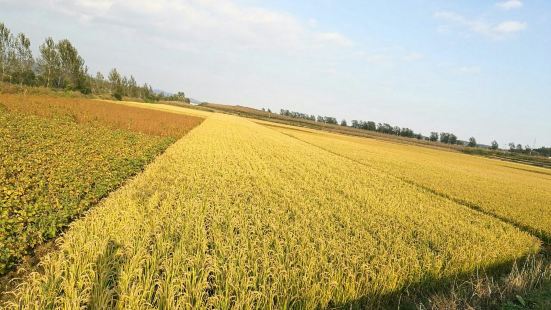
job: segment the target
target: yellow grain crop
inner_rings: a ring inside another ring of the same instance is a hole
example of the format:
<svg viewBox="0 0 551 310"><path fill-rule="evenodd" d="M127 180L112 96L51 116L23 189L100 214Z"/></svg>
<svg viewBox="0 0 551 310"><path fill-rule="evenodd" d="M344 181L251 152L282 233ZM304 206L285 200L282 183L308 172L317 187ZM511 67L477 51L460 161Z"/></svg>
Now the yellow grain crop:
<svg viewBox="0 0 551 310"><path fill-rule="evenodd" d="M295 130L287 126L272 127L279 131L326 150L402 179L471 207L493 215L533 233L547 241L551 241L551 170L452 152L446 152L429 148L321 132L310 130Z"/></svg>
<svg viewBox="0 0 551 310"><path fill-rule="evenodd" d="M141 174L108 198L84 218L74 223L59 244L59 250L45 258L42 274L34 273L16 290L14 302L7 307L42 309L60 308L175 309L208 308L224 309L281 308L311 308L363 305L374 305L410 285L430 286L463 273L508 262L539 250L539 240L512 226L403 181L387 173L321 149L247 120L225 115L214 114L172 146Z"/></svg>

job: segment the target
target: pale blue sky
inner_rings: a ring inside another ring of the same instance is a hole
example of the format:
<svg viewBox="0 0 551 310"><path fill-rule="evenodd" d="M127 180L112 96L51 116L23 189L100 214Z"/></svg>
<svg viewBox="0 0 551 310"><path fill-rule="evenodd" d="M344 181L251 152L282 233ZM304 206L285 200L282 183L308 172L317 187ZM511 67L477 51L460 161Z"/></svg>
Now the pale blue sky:
<svg viewBox="0 0 551 310"><path fill-rule="evenodd" d="M68 38L78 47L91 72L106 72L114 65L126 74L133 73L140 82L151 82L154 87L172 91L183 90L191 97L206 101L269 108L276 111L285 108L311 114L331 115L338 118L371 120L411 128L426 134L433 130L455 132L462 140L474 135L481 144L496 139L502 146L511 141L524 144L551 145L551 2L543 0L463 1L452 0L364 1L321 0L317 1L199 0L186 1L94 0L0 0L0 19L15 32L24 32L29 35L35 49L49 34L55 39Z"/></svg>

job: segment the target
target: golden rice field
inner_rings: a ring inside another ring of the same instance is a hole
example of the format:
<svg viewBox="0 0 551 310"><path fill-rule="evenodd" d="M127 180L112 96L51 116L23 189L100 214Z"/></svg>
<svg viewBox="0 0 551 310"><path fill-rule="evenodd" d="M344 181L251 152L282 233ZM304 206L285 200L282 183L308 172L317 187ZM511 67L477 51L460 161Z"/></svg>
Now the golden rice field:
<svg viewBox="0 0 551 310"><path fill-rule="evenodd" d="M445 152L429 148L385 142L377 140L317 132L310 130L296 130L291 127L279 125L273 129L324 150L397 177L416 186L429 190L441 196L448 197L455 201L490 214L530 232L547 241L551 242L551 170L547 169L479 157L453 152Z"/></svg>
<svg viewBox="0 0 551 310"><path fill-rule="evenodd" d="M550 177L544 173L520 170L520 166L399 145L314 132L307 132L271 127L233 116L210 113L205 121L171 146L140 174L104 200L85 217L75 222L59 241L59 248L43 260L41 272L33 273L14 291L7 309L106 309L267 309L376 307L408 288L439 286L446 281L481 268L492 269L538 251L541 245L539 239L489 214L502 210L499 215L545 233L546 226L533 220L538 213L545 222L545 214L530 209L548 208L547 193L543 190ZM461 201L470 199L487 212L479 212L455 199L462 192ZM473 183L456 178L473 176ZM507 200L525 203L519 206Z"/></svg>

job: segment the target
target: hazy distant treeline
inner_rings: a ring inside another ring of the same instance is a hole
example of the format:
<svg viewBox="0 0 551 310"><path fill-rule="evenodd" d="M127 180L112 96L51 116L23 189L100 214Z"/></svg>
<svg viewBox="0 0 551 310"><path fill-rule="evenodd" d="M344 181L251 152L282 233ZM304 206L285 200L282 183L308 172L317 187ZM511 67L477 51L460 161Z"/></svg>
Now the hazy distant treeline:
<svg viewBox="0 0 551 310"><path fill-rule="evenodd" d="M350 126L344 118L340 123L341 126L347 126L368 131L373 131L393 135L435 142L440 142L446 144L453 144L471 147L482 147L494 150L499 150L499 144L495 140L488 146L478 144L474 137L470 137L468 141L460 140L455 134L447 132L431 132L429 136L425 136L415 132L411 129L406 127L402 128L398 126L394 126L387 123L377 123L373 121L351 120ZM324 116L317 116L310 114L292 111L285 109L280 109L280 115L322 123L334 124L338 124L337 118ZM523 147L521 144L509 143L509 152L544 156L551 157L551 148L542 147L537 149L531 147L527 145Z"/></svg>
<svg viewBox="0 0 551 310"><path fill-rule="evenodd" d="M63 39L56 42L50 37L46 38L39 48L40 55L35 59L32 54L30 40L24 33L14 34L0 21L0 81L29 86L42 86L57 89L79 91L84 94L109 94L119 100L125 97L140 98L145 101L170 100L190 102L182 91L174 95L159 94L154 92L151 85L146 83L139 85L132 74L128 77L121 74L115 68L110 71L106 78L100 71L93 75L89 74L85 61L79 54L75 46L68 39Z"/></svg>
<svg viewBox="0 0 551 310"><path fill-rule="evenodd" d="M428 139L428 138L408 128L402 128L385 123L376 123L372 121L353 120L350 125L350 127L364 130L373 131L400 136L421 139ZM281 109L280 111L280 115L324 123L331 124L338 124L336 117L322 116L317 116ZM457 139L454 134L442 133L441 135L445 137L443 143L457 143ZM342 120L340 123L341 126L349 126L346 120ZM453 139L449 139L450 135L454 137ZM434 134L438 137L438 133Z"/></svg>

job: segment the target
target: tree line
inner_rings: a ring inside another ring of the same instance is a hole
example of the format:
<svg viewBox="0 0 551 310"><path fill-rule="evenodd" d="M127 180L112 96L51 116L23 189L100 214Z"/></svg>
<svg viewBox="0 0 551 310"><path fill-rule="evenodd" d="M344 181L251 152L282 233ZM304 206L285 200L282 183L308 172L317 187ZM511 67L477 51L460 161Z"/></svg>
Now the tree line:
<svg viewBox="0 0 551 310"><path fill-rule="evenodd" d="M168 94L154 92L152 86L146 83L140 85L132 75L128 77L123 75L114 67L106 77L99 71L93 76L88 73L88 68L74 45L67 39L63 39L56 42L50 37L46 38L39 48L40 55L35 59L32 54L30 39L23 33L14 34L0 21L0 81L27 86L41 86L61 90L79 91L84 94L108 94L119 101L124 97L140 98L145 101L169 100L189 102L184 93Z"/></svg>
<svg viewBox="0 0 551 310"><path fill-rule="evenodd" d="M280 111L280 115L289 117L302 119L317 122L329 124L333 124L337 125L338 123L337 119L333 117L327 116L319 116L321 115L316 116L298 112L290 111L285 109L281 109Z"/></svg>
<svg viewBox="0 0 551 310"><path fill-rule="evenodd" d="M377 123L373 121L352 120L350 126L344 118L340 123L341 126L350 127L368 131L372 131L404 137L412 138L434 142L439 142L444 144L461 145L469 147L481 147L488 148L492 150L499 150L499 144L495 140L488 146L478 144L475 137L470 137L468 141L460 140L455 134L447 132L431 132L429 136L425 136L415 132L411 129L406 127L402 128L398 126L394 126L387 123ZM280 109L280 115L295 118L317 122L338 125L337 118L324 116L317 116L310 114L292 111L285 109ZM521 144L509 143L509 152L537 155L551 157L551 148L543 147L538 149L532 148L528 145L524 147Z"/></svg>
<svg viewBox="0 0 551 310"><path fill-rule="evenodd" d="M514 153L527 154L531 155L535 154L547 157L551 157L551 147L546 147L534 148L528 145L524 146L524 147L520 144L515 144L514 142L510 142L508 145L509 149L510 152Z"/></svg>
<svg viewBox="0 0 551 310"><path fill-rule="evenodd" d="M387 123L377 123L370 121L352 120L351 127L369 131L374 131L387 134L405 137L420 139L425 138L421 134L415 133L412 129L408 128L402 128L398 126L394 126Z"/></svg>

